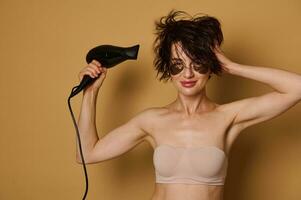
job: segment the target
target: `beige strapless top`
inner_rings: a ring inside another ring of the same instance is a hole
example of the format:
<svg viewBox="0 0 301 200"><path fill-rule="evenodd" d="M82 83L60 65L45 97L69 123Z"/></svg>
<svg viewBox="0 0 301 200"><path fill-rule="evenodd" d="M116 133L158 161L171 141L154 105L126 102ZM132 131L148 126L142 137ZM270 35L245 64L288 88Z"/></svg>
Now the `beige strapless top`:
<svg viewBox="0 0 301 200"><path fill-rule="evenodd" d="M214 146L206 146L194 148L179 147L175 147L170 145L163 144L156 147L154 151L153 160L154 168L155 166L156 183L172 183L195 184L220 185L224 185L225 180L227 171L228 161L227 156L223 150Z"/></svg>

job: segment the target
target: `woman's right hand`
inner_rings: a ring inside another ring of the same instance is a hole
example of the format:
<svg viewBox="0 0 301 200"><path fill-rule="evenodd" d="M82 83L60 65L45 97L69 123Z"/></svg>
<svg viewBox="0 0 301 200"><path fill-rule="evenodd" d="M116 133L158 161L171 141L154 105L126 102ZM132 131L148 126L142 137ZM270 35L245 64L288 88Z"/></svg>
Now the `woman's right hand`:
<svg viewBox="0 0 301 200"><path fill-rule="evenodd" d="M94 60L87 65L87 66L82 69L78 75L80 83L85 75L89 75L92 78L97 78L94 82L84 88L83 90L84 94L86 91L98 91L101 86L106 76L107 70L107 68L101 66L101 63L96 60Z"/></svg>

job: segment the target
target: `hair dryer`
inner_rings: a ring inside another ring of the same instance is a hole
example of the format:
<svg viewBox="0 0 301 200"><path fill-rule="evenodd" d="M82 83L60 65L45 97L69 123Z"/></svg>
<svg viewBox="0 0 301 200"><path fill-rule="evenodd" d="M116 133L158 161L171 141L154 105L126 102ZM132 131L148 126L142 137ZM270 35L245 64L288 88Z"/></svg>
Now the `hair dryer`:
<svg viewBox="0 0 301 200"><path fill-rule="evenodd" d="M137 45L130 47L121 47L110 45L100 45L90 50L87 54L86 59L87 63L90 63L94 59L101 63L101 65L107 68L110 68L126 60L131 59L135 60L137 57L139 49L139 45ZM88 75L85 75L82 80L81 82L71 94L70 97L72 97L79 93L82 90L88 85L92 83L96 78L92 78Z"/></svg>
<svg viewBox="0 0 301 200"><path fill-rule="evenodd" d="M128 59L137 59L138 52L139 48L139 44L131 47L121 47L110 45L102 45L94 48L89 51L86 57L87 64L88 63L92 62L94 59L101 63L103 67L110 68ZM74 125L76 130L78 141L80 153L83 165L85 175L86 185L86 190L83 197L83 200L86 198L88 190L88 178L85 161L82 150L81 141L79 132L77 124L73 113L71 108L70 99L77 94L82 90L88 85L92 83L96 78L92 78L88 75L85 75L79 85L72 88L71 93L68 99L68 104Z"/></svg>

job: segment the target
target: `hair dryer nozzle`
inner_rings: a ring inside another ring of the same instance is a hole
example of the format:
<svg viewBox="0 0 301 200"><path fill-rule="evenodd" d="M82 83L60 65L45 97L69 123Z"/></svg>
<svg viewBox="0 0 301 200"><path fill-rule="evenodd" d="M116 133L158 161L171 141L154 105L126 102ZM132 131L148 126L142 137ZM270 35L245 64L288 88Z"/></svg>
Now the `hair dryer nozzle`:
<svg viewBox="0 0 301 200"><path fill-rule="evenodd" d="M130 59L137 59L139 49L139 45L134 45L136 46L128 47L125 52L125 53L129 58Z"/></svg>

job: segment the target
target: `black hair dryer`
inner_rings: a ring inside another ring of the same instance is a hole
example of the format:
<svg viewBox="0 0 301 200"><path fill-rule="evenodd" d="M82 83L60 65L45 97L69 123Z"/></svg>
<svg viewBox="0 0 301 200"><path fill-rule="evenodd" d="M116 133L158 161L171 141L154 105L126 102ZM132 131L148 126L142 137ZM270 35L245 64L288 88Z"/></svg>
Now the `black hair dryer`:
<svg viewBox="0 0 301 200"><path fill-rule="evenodd" d="M121 47L110 45L100 45L90 50L87 54L86 59L87 63L93 62L91 61L95 59L102 64L101 65L107 68L110 68L126 60L131 59L136 60L137 58L138 53L139 49L139 45L137 45L130 47ZM84 89L87 85L91 84L96 78L92 78L88 75L85 75L82 80L80 84L73 90L70 96L70 98L74 96Z"/></svg>
<svg viewBox="0 0 301 200"><path fill-rule="evenodd" d="M136 60L138 55L139 45L137 45L130 47L121 47L110 45L102 45L94 48L89 51L86 57L87 64L88 63L92 62L94 59L101 63L103 67L110 68L124 61L129 59L133 59ZM96 78L92 78L88 75L85 75L79 85L72 88L71 93L68 99L68 105L76 131L78 140L79 148L84 170L86 183L86 189L83 198L83 200L86 198L88 190L88 176L85 163L84 157L83 155L81 141L79 132L78 128L71 106L70 99L77 94L82 90L88 85L92 83Z"/></svg>

